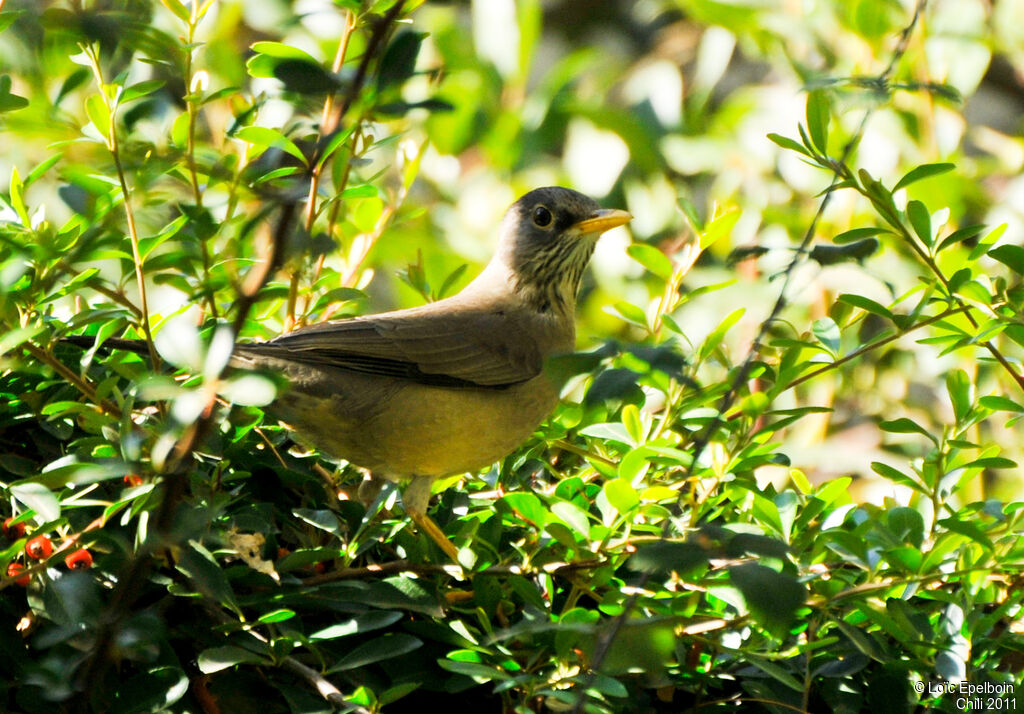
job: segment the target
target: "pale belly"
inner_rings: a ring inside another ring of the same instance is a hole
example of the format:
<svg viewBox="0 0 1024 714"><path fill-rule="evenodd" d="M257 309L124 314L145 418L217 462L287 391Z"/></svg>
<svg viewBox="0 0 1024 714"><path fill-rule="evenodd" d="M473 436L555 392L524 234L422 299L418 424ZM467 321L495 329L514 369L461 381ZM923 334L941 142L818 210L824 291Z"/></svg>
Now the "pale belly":
<svg viewBox="0 0 1024 714"><path fill-rule="evenodd" d="M526 440L557 404L557 390L544 375L508 389L455 389L388 380L384 386L374 377L346 373L344 380L336 380L331 386L333 393L320 383L320 389L299 379L292 391L284 394L269 411L296 430L300 435L325 452L395 480L417 475L436 477L478 470L498 461Z"/></svg>

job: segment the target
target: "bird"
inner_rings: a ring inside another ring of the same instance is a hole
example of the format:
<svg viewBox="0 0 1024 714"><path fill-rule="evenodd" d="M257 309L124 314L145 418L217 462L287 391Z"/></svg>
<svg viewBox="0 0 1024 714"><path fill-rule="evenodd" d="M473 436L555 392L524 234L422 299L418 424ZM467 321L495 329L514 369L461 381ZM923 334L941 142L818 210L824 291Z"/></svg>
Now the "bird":
<svg viewBox="0 0 1024 714"><path fill-rule="evenodd" d="M625 210L602 208L593 198L564 187L543 187L528 192L512 204L501 221L495 254L476 278L455 295L417 307L324 322L290 331L268 341L235 344L230 367L283 374L289 386L267 408L269 414L326 454L368 470L372 483L408 482L401 495L406 514L457 564L458 550L426 513L435 479L478 471L500 460L527 440L558 403L560 386L544 370L548 359L575 350L575 305L584 272L600 235L633 219ZM115 340L111 346L143 351L140 341Z"/></svg>

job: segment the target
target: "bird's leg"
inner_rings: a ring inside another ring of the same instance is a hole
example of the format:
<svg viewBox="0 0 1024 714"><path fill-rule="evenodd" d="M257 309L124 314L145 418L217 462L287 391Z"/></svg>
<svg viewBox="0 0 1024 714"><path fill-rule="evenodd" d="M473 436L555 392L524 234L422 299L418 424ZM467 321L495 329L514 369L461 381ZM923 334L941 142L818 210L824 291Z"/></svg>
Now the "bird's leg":
<svg viewBox="0 0 1024 714"><path fill-rule="evenodd" d="M414 476L409 485L402 494L403 504L407 513L420 529L429 536L454 563L458 565L458 550L426 512L430 496L433 478L428 476Z"/></svg>

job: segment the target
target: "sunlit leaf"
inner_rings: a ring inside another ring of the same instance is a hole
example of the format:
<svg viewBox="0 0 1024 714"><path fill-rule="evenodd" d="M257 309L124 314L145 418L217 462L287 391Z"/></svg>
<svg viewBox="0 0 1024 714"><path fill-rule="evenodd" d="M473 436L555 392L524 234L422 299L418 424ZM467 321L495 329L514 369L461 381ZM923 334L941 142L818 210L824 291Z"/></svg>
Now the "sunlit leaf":
<svg viewBox="0 0 1024 714"><path fill-rule="evenodd" d="M895 192L917 181L954 170L957 165L950 163L933 163L918 166L905 174L895 185L892 190Z"/></svg>

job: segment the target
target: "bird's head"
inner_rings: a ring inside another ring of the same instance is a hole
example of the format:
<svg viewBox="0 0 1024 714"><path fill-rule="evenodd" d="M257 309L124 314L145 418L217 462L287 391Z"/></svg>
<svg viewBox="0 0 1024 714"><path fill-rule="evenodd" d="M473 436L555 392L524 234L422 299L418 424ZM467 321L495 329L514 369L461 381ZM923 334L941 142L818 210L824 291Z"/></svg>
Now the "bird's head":
<svg viewBox="0 0 1024 714"><path fill-rule="evenodd" d="M534 190L524 195L511 206L503 218L496 259L509 271L515 291L533 307L541 311L572 312L584 269L601 234L610 229L627 223L633 217L625 211L601 208L596 201L578 192L560 187L547 187Z"/></svg>

